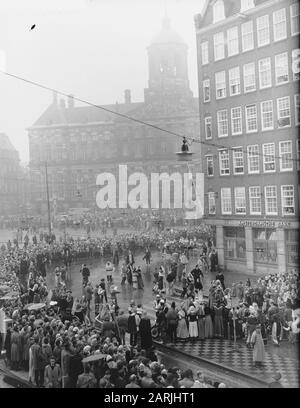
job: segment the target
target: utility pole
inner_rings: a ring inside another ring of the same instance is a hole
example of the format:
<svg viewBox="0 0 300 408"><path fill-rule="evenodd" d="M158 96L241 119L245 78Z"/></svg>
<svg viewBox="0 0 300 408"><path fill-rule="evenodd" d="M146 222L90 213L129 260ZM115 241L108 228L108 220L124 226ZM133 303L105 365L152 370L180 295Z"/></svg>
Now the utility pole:
<svg viewBox="0 0 300 408"><path fill-rule="evenodd" d="M45 162L45 168L46 186L47 203L48 213L48 225L49 235L51 238L51 221L50 204L49 192L48 175L47 162Z"/></svg>

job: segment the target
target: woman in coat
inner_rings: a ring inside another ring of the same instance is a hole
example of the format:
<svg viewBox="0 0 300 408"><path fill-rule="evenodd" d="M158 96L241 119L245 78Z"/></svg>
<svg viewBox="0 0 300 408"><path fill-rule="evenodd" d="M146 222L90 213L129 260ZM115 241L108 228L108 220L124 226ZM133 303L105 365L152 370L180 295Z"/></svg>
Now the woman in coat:
<svg viewBox="0 0 300 408"><path fill-rule="evenodd" d="M195 340L198 336L198 330L197 319L196 310L194 306L191 306L188 312L189 328L189 333L191 340Z"/></svg>
<svg viewBox="0 0 300 408"><path fill-rule="evenodd" d="M187 340L189 337L189 332L187 326L186 319L186 315L183 309L180 309L178 313L178 320L177 331L176 335L178 340Z"/></svg>
<svg viewBox="0 0 300 408"><path fill-rule="evenodd" d="M20 363L21 359L21 337L17 326L13 327L13 332L11 336L11 368L14 370L18 370L19 368Z"/></svg>
<svg viewBox="0 0 300 408"><path fill-rule="evenodd" d="M138 270L137 272L136 268L134 268L132 274L132 282L133 288L134 290L138 289Z"/></svg>
<svg viewBox="0 0 300 408"><path fill-rule="evenodd" d="M215 337L219 338L223 338L224 334L223 312L223 307L219 301L215 307L214 305L215 316L214 321L214 325Z"/></svg>
<svg viewBox="0 0 300 408"><path fill-rule="evenodd" d="M144 285L142 276L142 272L140 267L138 267L137 272L137 279L138 289L142 289L142 290L144 289Z"/></svg>
<svg viewBox="0 0 300 408"><path fill-rule="evenodd" d="M205 311L204 304L202 301L199 306L198 315L198 335L201 340L205 339Z"/></svg>
<svg viewBox="0 0 300 408"><path fill-rule="evenodd" d="M204 308L205 316L204 328L205 334L205 338L213 338L214 333L213 329L213 325L211 315L211 310L209 306L207 304Z"/></svg>
<svg viewBox="0 0 300 408"><path fill-rule="evenodd" d="M151 348L153 346L152 345L151 324L150 319L146 312L144 312L139 325L139 330L141 342L141 348L146 350Z"/></svg>
<svg viewBox="0 0 300 408"><path fill-rule="evenodd" d="M264 342L261 333L261 329L260 325L256 325L256 329L252 334L251 339L251 343L253 346L253 361L256 367L261 367L265 359L265 355Z"/></svg>

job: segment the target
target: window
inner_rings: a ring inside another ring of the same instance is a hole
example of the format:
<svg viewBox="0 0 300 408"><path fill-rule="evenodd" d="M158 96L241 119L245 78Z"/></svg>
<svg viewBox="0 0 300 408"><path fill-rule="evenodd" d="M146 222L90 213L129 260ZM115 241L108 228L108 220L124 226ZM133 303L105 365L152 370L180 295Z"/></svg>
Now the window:
<svg viewBox="0 0 300 408"><path fill-rule="evenodd" d="M234 188L235 202L235 213L238 214L246 214L246 204L245 187L236 187Z"/></svg>
<svg viewBox="0 0 300 408"><path fill-rule="evenodd" d="M205 117L204 121L205 123L205 135L206 139L212 139L212 119L209 115L209 117Z"/></svg>
<svg viewBox="0 0 300 408"><path fill-rule="evenodd" d="M292 51L292 66L293 80L296 81L300 79L300 49L295 49L293 50Z"/></svg>
<svg viewBox="0 0 300 408"><path fill-rule="evenodd" d="M220 71L222 72L218 72L215 74L216 88L216 99L220 99L226 97L226 76L225 71Z"/></svg>
<svg viewBox="0 0 300 408"><path fill-rule="evenodd" d="M209 102L210 100L210 81L209 79L205 79L203 82L203 98L204 102Z"/></svg>
<svg viewBox="0 0 300 408"><path fill-rule="evenodd" d="M231 189L229 188L221 188L221 204L222 214L230 214L232 213L231 194Z"/></svg>
<svg viewBox="0 0 300 408"><path fill-rule="evenodd" d="M292 171L293 169L292 149L292 141L290 140L288 141L283 141L279 142L279 146L280 166L280 171Z"/></svg>
<svg viewBox="0 0 300 408"><path fill-rule="evenodd" d="M219 150L219 161L220 175L228 175L230 174L229 157L229 149Z"/></svg>
<svg viewBox="0 0 300 408"><path fill-rule="evenodd" d="M265 16L258 17L256 21L257 25L257 35L258 47L261 47L270 43L269 21L269 15L263 15Z"/></svg>
<svg viewBox="0 0 300 408"><path fill-rule="evenodd" d="M254 47L253 25L253 24L252 20L247 22L241 25L242 41L242 51L245 52L253 49Z"/></svg>
<svg viewBox="0 0 300 408"><path fill-rule="evenodd" d="M202 65L205 65L209 63L209 54L208 41L204 41L206 42L201 43L201 53L202 61Z"/></svg>
<svg viewBox="0 0 300 408"><path fill-rule="evenodd" d="M259 146L257 145L249 145L248 147L247 145L247 149L248 169L248 173L251 174L255 174L259 173L260 158L259 153Z"/></svg>
<svg viewBox="0 0 300 408"><path fill-rule="evenodd" d="M256 263L260 263L277 264L277 234L276 230L268 229L253 229L254 253L254 259Z"/></svg>
<svg viewBox="0 0 300 408"><path fill-rule="evenodd" d="M300 104L300 94L296 94L294 97L295 107L295 124L298 125L300 124L300 112L299 108Z"/></svg>
<svg viewBox="0 0 300 408"><path fill-rule="evenodd" d="M279 98L277 100L277 107L278 123L278 127L280 128L289 127L291 124L290 100L290 98L288 95L287 97Z"/></svg>
<svg viewBox="0 0 300 408"><path fill-rule="evenodd" d="M231 109L231 125L232 135L237 135L242 134L242 112L241 107L236 107Z"/></svg>
<svg viewBox="0 0 300 408"><path fill-rule="evenodd" d="M215 23L217 22L225 19L224 3L223 0L217 0L213 7L213 23Z"/></svg>
<svg viewBox="0 0 300 408"><path fill-rule="evenodd" d="M268 144L263 144L263 160L264 172L274 172L276 168L275 165L275 144L273 143L266 143Z"/></svg>
<svg viewBox="0 0 300 408"><path fill-rule="evenodd" d="M300 139L297 139L296 142L296 149L297 165L297 170L300 170Z"/></svg>
<svg viewBox="0 0 300 408"><path fill-rule="evenodd" d="M217 112L217 117L218 133L218 137L224 137L228 136L228 119L227 110L222 110Z"/></svg>
<svg viewBox="0 0 300 408"><path fill-rule="evenodd" d="M276 85L279 85L285 83L289 81L288 62L288 53L283 53L275 56L275 69Z"/></svg>
<svg viewBox="0 0 300 408"><path fill-rule="evenodd" d="M300 33L300 27L299 8L299 4L300 3L296 2L290 6L291 27L291 34L292 36L296 35Z"/></svg>
<svg viewBox="0 0 300 408"><path fill-rule="evenodd" d="M216 214L216 210L215 197L215 193L213 192L208 192L208 211L210 215L212 215Z"/></svg>
<svg viewBox="0 0 300 408"><path fill-rule="evenodd" d="M265 186L265 209L266 215L277 215L277 187L275 186Z"/></svg>
<svg viewBox="0 0 300 408"><path fill-rule="evenodd" d="M271 64L271 59L269 58L264 58L266 59L259 60L258 67L259 65L259 85L261 89L263 89L272 86Z"/></svg>
<svg viewBox="0 0 300 408"><path fill-rule="evenodd" d="M212 155L208 155L207 157L206 155L207 169L207 176L213 176L214 174L213 155L212 157Z"/></svg>
<svg viewBox="0 0 300 408"><path fill-rule="evenodd" d="M273 13L273 25L274 41L278 41L286 38L287 37L286 16L286 12L285 8L283 8L274 12Z"/></svg>
<svg viewBox="0 0 300 408"><path fill-rule="evenodd" d="M238 27L233 27L227 30L227 40L228 56L230 56L237 55L239 52L239 48L238 31Z"/></svg>
<svg viewBox="0 0 300 408"><path fill-rule="evenodd" d="M261 102L261 122L262 130L268 130L273 129L273 101L271 100L267 101L265 101Z"/></svg>
<svg viewBox="0 0 300 408"><path fill-rule="evenodd" d="M240 94L240 69L238 66L229 70L229 84L230 96Z"/></svg>
<svg viewBox="0 0 300 408"><path fill-rule="evenodd" d="M253 215L261 215L261 190L260 186L256 186L252 187L249 187L249 198L250 214Z"/></svg>
<svg viewBox="0 0 300 408"><path fill-rule="evenodd" d="M244 82L244 91L245 93L249 92L254 91L256 90L256 86L255 69L255 64L253 63L248 63L250 64L246 64L243 66Z"/></svg>
<svg viewBox="0 0 300 408"><path fill-rule="evenodd" d="M240 227L224 227L224 254L226 259L232 259L236 260L245 261L246 259L246 248L245 233L245 229Z"/></svg>
<svg viewBox="0 0 300 408"><path fill-rule="evenodd" d="M214 55L215 61L223 59L225 57L224 48L224 34L225 33L221 32L214 35Z"/></svg>
<svg viewBox="0 0 300 408"><path fill-rule="evenodd" d="M240 174L244 174L244 164L243 151L242 147L238 147L240 148L234 148L233 151L233 173L236 175Z"/></svg>
<svg viewBox="0 0 300 408"><path fill-rule="evenodd" d="M255 7L254 2L254 0L241 0L241 12L247 11L247 10Z"/></svg>
<svg viewBox="0 0 300 408"><path fill-rule="evenodd" d="M282 210L282 214L283 216L288 215L294 215L295 213L294 191L294 186L292 185L282 185L281 188L281 192Z"/></svg>
<svg viewBox="0 0 300 408"><path fill-rule="evenodd" d="M299 265L300 260L299 255L299 230L287 230L286 233L286 247L287 261L288 265L295 267Z"/></svg>
<svg viewBox="0 0 300 408"><path fill-rule="evenodd" d="M245 107L246 117L246 132L249 133L256 132L257 130L257 111L256 106L254 103L253 105L249 105Z"/></svg>

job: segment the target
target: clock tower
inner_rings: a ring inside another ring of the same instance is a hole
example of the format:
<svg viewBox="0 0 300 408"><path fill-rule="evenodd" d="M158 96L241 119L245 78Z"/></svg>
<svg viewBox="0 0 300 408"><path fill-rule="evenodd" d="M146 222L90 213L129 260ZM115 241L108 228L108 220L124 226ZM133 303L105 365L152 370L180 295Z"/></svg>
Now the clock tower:
<svg viewBox="0 0 300 408"><path fill-rule="evenodd" d="M147 49L148 53L148 58L149 76L148 87L145 91L145 103L149 102L153 103L155 99L177 99L177 101L186 99L190 100L193 96L189 87L187 57L187 51L188 47L180 35L171 28L170 18L166 17L163 20L161 31L152 39L151 43Z"/></svg>

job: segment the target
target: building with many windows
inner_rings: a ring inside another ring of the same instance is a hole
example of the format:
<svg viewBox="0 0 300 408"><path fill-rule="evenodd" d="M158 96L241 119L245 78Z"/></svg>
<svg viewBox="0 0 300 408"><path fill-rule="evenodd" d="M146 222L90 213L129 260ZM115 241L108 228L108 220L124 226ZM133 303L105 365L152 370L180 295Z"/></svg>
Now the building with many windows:
<svg viewBox="0 0 300 408"><path fill-rule="evenodd" d="M216 242L220 263L225 269L259 273L282 272L299 265L299 224L297 220L299 216L299 141L298 137L299 115L299 3L294 0L213 0L206 2L202 13L195 16L197 43L201 138L205 143L201 150L203 170L205 174L205 223L216 226Z"/></svg>
<svg viewBox="0 0 300 408"><path fill-rule="evenodd" d="M15 215L19 215L24 214L25 207L27 204L27 194L29 185L25 170L20 164L19 154L11 142L8 136L4 133L0 133L0 216Z"/></svg>
<svg viewBox="0 0 300 408"><path fill-rule="evenodd" d="M96 194L99 188L96 184L97 175L104 172L117 173L119 164L128 164L128 175L134 172L142 172L148 175L153 172L187 172L187 166L177 162L175 154L181 148L181 139L144 124L140 122L150 123L164 129L194 138L199 137L199 115L198 98L194 98L189 86L187 60L187 46L182 38L172 29L169 19L165 17L161 31L153 39L148 48L149 76L148 87L144 92L144 102L132 102L130 91L126 89L124 102L102 106L103 110L93 106L74 106L74 99L71 95L66 105L64 100L58 101L55 94L52 103L29 130L30 164L32 187L32 200L37 212L42 213L47 210L46 199L45 165L47 161L50 199L53 211L64 212L73 207L92 208L96 206ZM128 120L125 115L132 117L138 121ZM118 116L111 112L119 113L124 116Z"/></svg>

